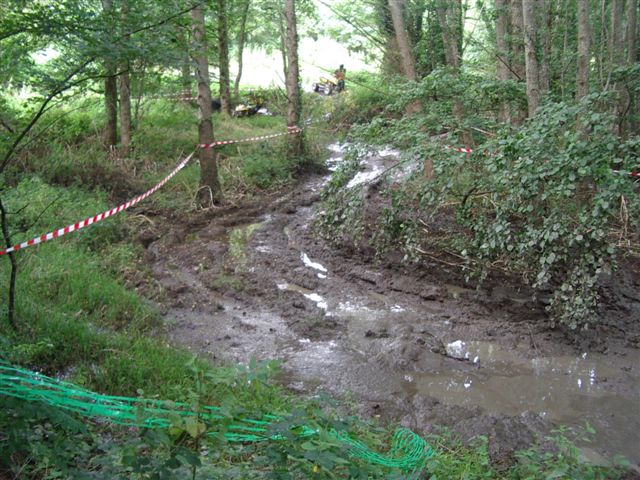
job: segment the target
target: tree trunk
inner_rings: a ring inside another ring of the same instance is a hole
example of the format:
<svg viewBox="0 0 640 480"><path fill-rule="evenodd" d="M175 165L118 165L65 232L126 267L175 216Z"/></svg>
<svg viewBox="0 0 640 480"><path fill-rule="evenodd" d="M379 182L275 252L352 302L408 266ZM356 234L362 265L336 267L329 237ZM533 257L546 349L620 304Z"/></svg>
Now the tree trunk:
<svg viewBox="0 0 640 480"><path fill-rule="evenodd" d="M389 7L393 23L395 34L401 57L403 73L410 81L416 81L417 77L413 55L403 16L404 6L405 0L388 0Z"/></svg>
<svg viewBox="0 0 640 480"><path fill-rule="evenodd" d="M600 35L597 43L600 45L599 54L597 58L598 66L598 71L601 89L607 89L609 80L606 77L606 66L607 62L606 57L607 46L606 45L608 41L607 38L606 2L609 0L602 0L600 10Z"/></svg>
<svg viewBox="0 0 640 480"><path fill-rule="evenodd" d="M11 265L8 300L8 320L11 326L14 330L18 330L18 325L15 316L15 304L17 273L18 267L14 252L7 254ZM12 243L8 225L7 212L1 199L0 200L0 217L1 227L6 247L9 248L13 246Z"/></svg>
<svg viewBox="0 0 640 480"><path fill-rule="evenodd" d="M522 0L510 0L511 32L510 39L511 61L511 68L512 78L520 83L526 81L526 75L524 61L524 43L523 38L524 36ZM523 122L527 115L526 110L519 108L514 112L512 112L511 121L512 125L517 126Z"/></svg>
<svg viewBox="0 0 640 480"><path fill-rule="evenodd" d="M446 64L453 68L456 69L460 66L459 60L458 41L455 37L455 33L451 26L452 22L451 19L452 13L443 2L438 2L437 13L441 29L445 51Z"/></svg>
<svg viewBox="0 0 640 480"><path fill-rule="evenodd" d="M578 39L578 54L577 63L576 86L576 100L578 101L588 94L589 89L590 47L589 14L589 0L577 0Z"/></svg>
<svg viewBox="0 0 640 480"><path fill-rule="evenodd" d="M198 4L191 12L195 59L198 90L199 124L198 128L199 144L211 144L214 140L212 121L212 112L210 82L207 53L207 46L205 34L204 9L202 4ZM200 148L199 155L201 170L200 188L198 194L198 200L201 206L209 206L220 201L222 196L217 171L217 152L212 148Z"/></svg>
<svg viewBox="0 0 640 480"><path fill-rule="evenodd" d="M546 95L550 89L550 58L552 35L552 15L553 1L545 0L539 0L538 6L540 7L541 11L540 20L541 18L540 32L537 37L542 39L542 53L539 68L539 86L542 95Z"/></svg>
<svg viewBox="0 0 640 480"><path fill-rule="evenodd" d="M409 81L417 81L417 75L415 67L415 62L405 23L403 14L405 0L388 0L388 5L391 15L396 40L398 47L403 74ZM421 105L417 100L407 105L405 109L406 113L410 115L421 111Z"/></svg>
<svg viewBox="0 0 640 480"><path fill-rule="evenodd" d="M524 35L525 57L526 81L526 88L528 104L528 116L533 117L539 104L540 96L539 71L538 63L536 55L536 23L534 5L536 0L523 0L523 15Z"/></svg>
<svg viewBox="0 0 640 480"><path fill-rule="evenodd" d="M234 85L234 96L239 97L239 88L243 70L243 55L246 33L246 25L251 2L251 0L246 0L242 6L241 20L238 38L238 50L237 54L238 70Z"/></svg>
<svg viewBox="0 0 640 480"><path fill-rule="evenodd" d="M638 5L637 0L627 0L627 25L626 32L627 54L627 61L629 65L633 65L637 60L637 13Z"/></svg>
<svg viewBox="0 0 640 480"><path fill-rule="evenodd" d="M117 88L116 63L112 60L107 58L104 63L105 67L105 78L104 82L105 96L105 125L103 133L103 141L107 149L111 150L117 145L117 118L118 114L117 109L118 95ZM103 10L107 17L111 17L113 10L113 0L102 0ZM111 23L111 18L106 19Z"/></svg>
<svg viewBox="0 0 640 480"><path fill-rule="evenodd" d="M499 80L504 81L509 80L511 75L509 66L508 35L509 31L508 27L507 6L507 0L495 0L494 5L496 13L496 22L495 26L496 32L497 62L497 75ZM506 123L509 119L509 110L507 105L504 103L499 112L499 120Z"/></svg>
<svg viewBox="0 0 640 480"><path fill-rule="evenodd" d="M627 62L630 66L637 62L637 0L627 0L627 27L626 32L627 54ZM630 108L629 112L630 116L629 128L631 133L638 133L638 124L640 116L640 103L636 93L632 91L630 93Z"/></svg>
<svg viewBox="0 0 640 480"><path fill-rule="evenodd" d="M295 0L285 0L285 8L284 12L286 24L286 53L287 61L286 80L287 104L287 124L289 128L298 127L300 123L301 101L301 96L299 86L298 40L296 19ZM288 136L288 155L299 158L302 154L302 134L292 134Z"/></svg>
<svg viewBox="0 0 640 480"><path fill-rule="evenodd" d="M217 0L218 34L219 68L220 73L219 80L219 85L221 105L221 111L228 116L231 117L230 81L229 64L229 53L228 36L226 0Z"/></svg>
<svg viewBox="0 0 640 480"><path fill-rule="evenodd" d="M612 0L611 20L610 53L609 78L611 78L614 69L623 64L625 59L623 34L622 27L622 19L624 10L623 5L624 0ZM614 132L619 136L622 132L622 125L628 99L622 83L617 81L614 84L614 89L618 94L618 100L614 108L614 113L616 120L614 127Z"/></svg>
<svg viewBox="0 0 640 480"><path fill-rule="evenodd" d="M124 156L128 155L131 144L131 103L130 82L130 78L128 70L120 74L119 82L120 86L120 112L121 134L121 151ZM129 69L129 62L126 62L124 69Z"/></svg>
<svg viewBox="0 0 640 480"><path fill-rule="evenodd" d="M124 156L128 155L131 143L131 103L130 80L130 73L129 75L130 64L129 60L125 60L122 64L122 72L119 77L120 95L120 112L121 134L121 152ZM123 0L121 4L121 18L126 30L129 5L127 0Z"/></svg>
<svg viewBox="0 0 640 480"><path fill-rule="evenodd" d="M511 70L515 80L524 81L526 76L524 61L524 44L523 40L524 36L524 30L523 11L522 0L511 0L511 24L512 28L511 37Z"/></svg>
<svg viewBox="0 0 640 480"><path fill-rule="evenodd" d="M462 44L461 38L463 29L461 23L461 10L459 0L455 0L452 8L448 7L441 2L438 3L437 11L438 19L440 24L445 50L445 55L448 66L457 74L459 70ZM452 112L457 121L461 129L460 140L465 146L470 147L474 144L472 134L463 128L464 118L464 108L462 104L459 100L454 100Z"/></svg>

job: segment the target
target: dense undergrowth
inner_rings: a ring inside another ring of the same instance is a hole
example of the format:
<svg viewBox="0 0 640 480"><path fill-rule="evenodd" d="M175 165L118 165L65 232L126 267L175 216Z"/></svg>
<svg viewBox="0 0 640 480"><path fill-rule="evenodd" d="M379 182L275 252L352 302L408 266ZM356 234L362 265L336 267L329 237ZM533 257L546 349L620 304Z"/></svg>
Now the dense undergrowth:
<svg viewBox="0 0 640 480"><path fill-rule="evenodd" d="M45 405L0 396L0 476L8 478L121 478L144 479L194 478L400 478L402 474L354 459L341 443L323 435L300 440L293 433L301 424L323 431L347 431L379 451L388 448L391 431L345 413L328 399L297 398L283 391L270 379L277 366L272 362L242 366L214 365L167 344L157 310L135 290L131 277L145 274L140 247L130 239L154 212L182 213L193 209L199 170L193 163L153 198L134 210L40 247L18 252L17 331L8 326L5 300L0 310L0 356L4 361L73 382L97 392L186 402L196 410L207 404L221 406L225 417L213 435L207 435L208 425L177 420L170 430L150 430L121 427L83 419ZM69 112L52 112L43 122L46 127L5 174L1 184L15 242L97 213L118 201L141 192L167 173L181 154L191 152L195 143L195 116L190 106L166 101L142 104L132 151L125 157L104 154L99 143L99 109L94 99L79 99ZM615 478L621 471L586 465L562 433L555 437L558 449L523 452L513 468L499 472L490 464L485 440L479 439L476 447L462 447L451 437L430 437L436 453L428 465L430 479L470 478L541 479L560 472L571 478ZM291 181L299 169L294 159L287 159L279 141L221 148L221 175L226 198L260 194L261 190L279 187ZM239 416L260 416L266 412L282 416L275 428L284 436L280 441L254 444L232 444L224 439L224 426ZM217 138L238 138L280 131L283 120L277 116L226 121L216 118ZM0 283L8 284L9 263L0 261ZM348 110L348 105L330 103L336 116ZM339 98L338 102L363 101L355 96ZM316 114L326 105L316 102Z"/></svg>
<svg viewBox="0 0 640 480"><path fill-rule="evenodd" d="M625 173L639 168L640 141L636 137L620 140L613 132L612 95L586 96L580 104L549 101L539 109L536 116L517 128L498 124L495 119L504 101L513 112L518 110L523 96L514 85L499 85L466 74L458 78L438 70L417 83L390 88L386 108L362 124L352 126L348 137L352 143L346 162L325 193L327 202L321 228L329 238L348 238L359 244L365 234L363 193L358 189L343 188L373 145L392 145L404 151L404 169L411 172L399 180L392 170L382 188L386 206L365 235L379 253L391 248L401 248L407 260L418 260L425 251L448 250L466 259L465 270L482 280L494 268L518 274L539 291L551 292L549 313L556 322L572 329L597 324L598 277L614 272L627 255L640 254L640 218L636 213L640 206L639 182ZM363 89L344 105L350 110L375 112L380 100L377 92ZM474 153L462 153L448 147L461 145L455 134L463 131L474 132ZM418 101L422 112L410 116L401 114L407 104ZM466 113L462 120L451 114L455 100L461 102ZM450 226L438 233L443 223Z"/></svg>

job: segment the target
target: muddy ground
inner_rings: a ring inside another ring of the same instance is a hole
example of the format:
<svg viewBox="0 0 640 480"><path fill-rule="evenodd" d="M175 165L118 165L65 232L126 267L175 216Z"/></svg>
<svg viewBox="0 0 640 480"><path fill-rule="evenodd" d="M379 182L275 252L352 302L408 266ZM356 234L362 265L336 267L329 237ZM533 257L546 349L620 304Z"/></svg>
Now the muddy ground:
<svg viewBox="0 0 640 480"><path fill-rule="evenodd" d="M308 394L324 391L338 397L354 399L363 414L406 425L418 432L438 431L442 425L450 428L466 441L477 435L488 436L491 458L504 463L515 450L525 448L557 425L584 426L587 421L597 432L595 442L584 448L584 453L596 462L620 453L637 466L640 461L640 282L638 265L605 282L602 310L603 321L598 330L572 338L552 328L544 310L544 299L536 301L518 279L494 275L478 290L464 282L464 274L438 257L426 258L419 264L405 265L393 254L377 263L368 250L332 246L314 234L313 221L320 212L320 191L327 175L310 176L288 191L271 194L239 206L219 208L166 222L160 221L139 235L153 279L137 287L159 301L172 341L219 360L245 363L251 358L283 360L280 381L293 390ZM398 159L384 152L364 167L363 177ZM340 161L340 149L334 147L330 161Z"/></svg>

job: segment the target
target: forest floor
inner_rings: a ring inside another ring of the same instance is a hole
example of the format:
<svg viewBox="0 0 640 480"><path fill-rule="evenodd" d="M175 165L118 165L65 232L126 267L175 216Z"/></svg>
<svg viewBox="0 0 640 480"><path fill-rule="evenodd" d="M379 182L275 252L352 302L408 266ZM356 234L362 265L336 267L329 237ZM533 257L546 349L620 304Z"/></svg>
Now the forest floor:
<svg viewBox="0 0 640 480"><path fill-rule="evenodd" d="M156 212L150 225L136 237L146 250L143 261L151 275L135 279L137 289L160 305L171 341L218 360L247 363L251 358L282 360L279 382L305 395L323 392L351 401L361 413L410 427L418 432L432 432L446 426L466 440L478 435L488 436L491 458L498 462L506 461L513 451L528 447L555 426L592 427L596 433L591 444L582 443L584 453L596 463L621 454L637 467L640 462L640 401L640 265L628 265L604 286L599 328L571 337L554 328L544 312L544 297L536 301L518 279L496 273L478 289L466 283L462 270L436 253L417 264L405 265L397 254L376 260L370 250L329 244L314 232L313 221L321 212L320 192L328 174L307 175L297 186L240 203L178 217L166 211ZM394 155L382 152L364 166L363 177L397 161ZM372 214L383 205L373 182L367 189L368 213ZM329 162L340 161L340 149L334 146Z"/></svg>

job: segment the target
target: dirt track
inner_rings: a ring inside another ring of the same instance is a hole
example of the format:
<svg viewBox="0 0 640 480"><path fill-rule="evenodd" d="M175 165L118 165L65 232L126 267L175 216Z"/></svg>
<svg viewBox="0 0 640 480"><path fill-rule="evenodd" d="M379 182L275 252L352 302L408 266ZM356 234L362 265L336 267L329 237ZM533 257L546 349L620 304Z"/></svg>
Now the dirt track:
<svg viewBox="0 0 640 480"><path fill-rule="evenodd" d="M577 343L549 327L542 302L533 302L529 293L511 279L492 278L478 291L465 285L460 271L434 260L404 267L394 256L375 264L367 252L348 248L336 249L315 236L311 226L318 207L320 189L326 177L311 176L293 190L238 207L223 208L195 215L169 232L151 229L140 235L155 282L142 288L161 288L160 301L172 340L216 359L246 363L250 358L283 360L283 383L295 390L311 394L321 389L339 397L351 392L364 413L403 423L419 432L434 431L437 425L449 426L466 440L476 435L488 435L492 457L501 462L514 450L526 447L554 424L583 425L587 420L598 432L597 442L584 451L595 460L618 452L636 464L640 463L640 352L640 280L637 273L622 273L622 280L605 287L603 328L595 334L583 335ZM395 160L380 157L376 166Z"/></svg>

